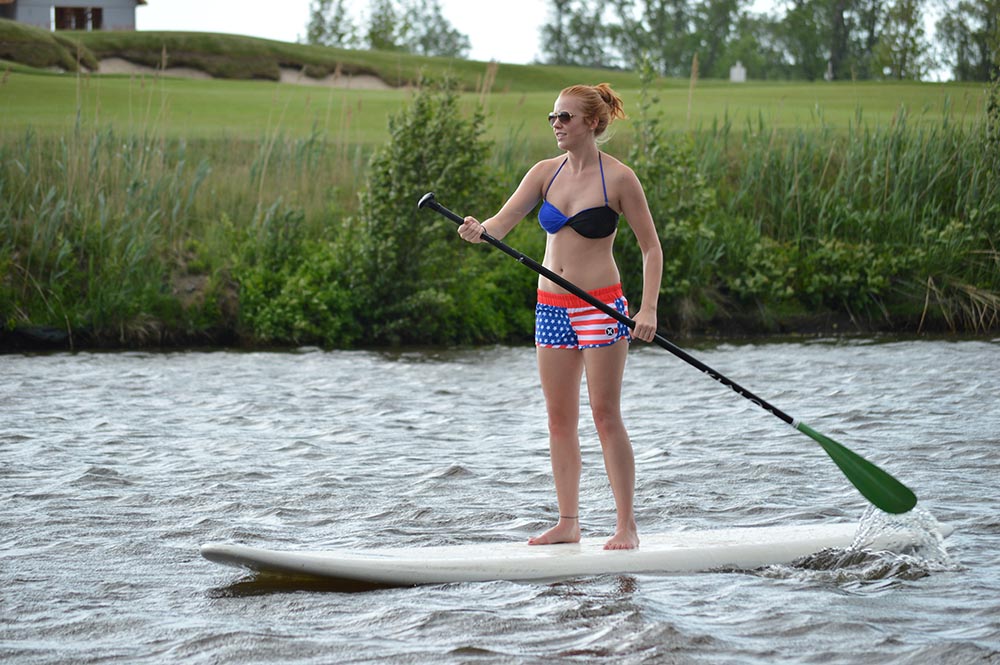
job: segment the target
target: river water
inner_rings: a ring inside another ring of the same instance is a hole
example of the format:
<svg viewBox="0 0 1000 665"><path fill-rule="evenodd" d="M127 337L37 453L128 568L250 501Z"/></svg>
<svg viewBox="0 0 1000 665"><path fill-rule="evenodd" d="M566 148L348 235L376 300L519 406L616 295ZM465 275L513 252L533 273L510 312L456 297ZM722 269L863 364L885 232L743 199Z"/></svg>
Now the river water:
<svg viewBox="0 0 1000 665"><path fill-rule="evenodd" d="M545 419L531 348L328 352L88 353L0 357L0 661L20 663L371 663L1000 663L1000 490L1000 340L935 341L816 340L698 347L698 358L895 474L918 493L920 513L955 528L944 550L913 554L830 552L786 566L677 575L603 576L548 583L452 584L351 593L313 585L255 578L202 560L197 549L206 541L229 541L276 548L380 547L522 540L546 527L556 514L548 465ZM867 504L814 442L658 348L635 345L627 367L624 406L638 461L637 512L641 532L774 524L860 522ZM593 425L583 418L583 535L610 535L615 518Z"/></svg>

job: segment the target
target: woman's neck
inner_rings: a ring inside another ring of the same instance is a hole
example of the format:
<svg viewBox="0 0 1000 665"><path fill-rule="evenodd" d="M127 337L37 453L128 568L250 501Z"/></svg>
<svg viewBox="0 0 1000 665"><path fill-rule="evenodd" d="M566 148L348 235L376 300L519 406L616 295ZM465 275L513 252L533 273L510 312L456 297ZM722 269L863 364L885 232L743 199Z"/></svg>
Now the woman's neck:
<svg viewBox="0 0 1000 665"><path fill-rule="evenodd" d="M566 154L568 162L567 167L574 171L579 172L597 163L599 159L600 151L595 141L588 144L567 150Z"/></svg>

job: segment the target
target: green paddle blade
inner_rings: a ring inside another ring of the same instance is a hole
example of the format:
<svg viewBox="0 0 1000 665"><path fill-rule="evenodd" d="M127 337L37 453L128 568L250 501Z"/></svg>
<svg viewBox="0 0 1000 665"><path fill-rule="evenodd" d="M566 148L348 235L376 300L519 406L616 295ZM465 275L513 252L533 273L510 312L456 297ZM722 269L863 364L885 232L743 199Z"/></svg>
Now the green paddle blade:
<svg viewBox="0 0 1000 665"><path fill-rule="evenodd" d="M818 442L856 488L874 505L885 512L897 514L908 512L915 506L917 499L912 491L888 473L836 441L814 430L804 423L798 423L795 428Z"/></svg>

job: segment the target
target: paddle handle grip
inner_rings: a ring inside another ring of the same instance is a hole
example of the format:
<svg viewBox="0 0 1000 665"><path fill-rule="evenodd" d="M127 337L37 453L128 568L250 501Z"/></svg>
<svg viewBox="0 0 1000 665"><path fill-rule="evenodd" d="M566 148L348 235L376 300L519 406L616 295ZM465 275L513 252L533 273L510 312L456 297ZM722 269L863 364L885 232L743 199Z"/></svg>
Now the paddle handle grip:
<svg viewBox="0 0 1000 665"><path fill-rule="evenodd" d="M631 329L635 328L635 321L604 303L574 284L484 231L481 237L483 241L487 242L588 303ZM654 337L655 343L705 374L793 427L797 426L797 421L786 413L744 387L713 369L685 351L657 332ZM427 193L419 201L418 208L429 208L459 225L463 224L465 219L436 201L433 193Z"/></svg>

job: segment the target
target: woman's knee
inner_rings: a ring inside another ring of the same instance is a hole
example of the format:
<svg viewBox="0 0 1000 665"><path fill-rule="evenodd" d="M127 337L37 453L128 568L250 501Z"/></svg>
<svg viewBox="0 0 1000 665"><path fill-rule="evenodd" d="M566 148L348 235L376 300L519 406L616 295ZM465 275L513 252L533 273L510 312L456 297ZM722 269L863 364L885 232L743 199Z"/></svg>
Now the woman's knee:
<svg viewBox="0 0 1000 665"><path fill-rule="evenodd" d="M549 414L548 421L548 426L550 437L554 440L575 440L578 436L578 424L579 418L578 414L569 415L567 414Z"/></svg>
<svg viewBox="0 0 1000 665"><path fill-rule="evenodd" d="M599 436L603 440L608 438L612 438L624 432L624 423L621 415L620 408L617 403L612 404L592 403L591 410L594 424Z"/></svg>

